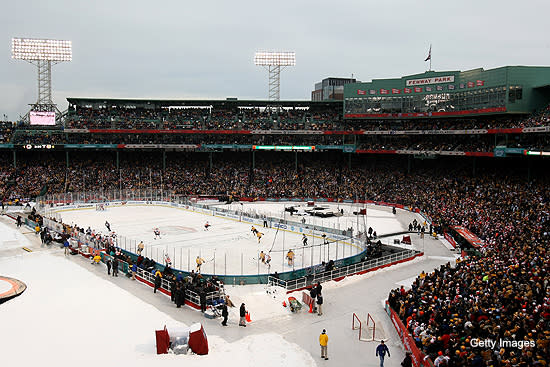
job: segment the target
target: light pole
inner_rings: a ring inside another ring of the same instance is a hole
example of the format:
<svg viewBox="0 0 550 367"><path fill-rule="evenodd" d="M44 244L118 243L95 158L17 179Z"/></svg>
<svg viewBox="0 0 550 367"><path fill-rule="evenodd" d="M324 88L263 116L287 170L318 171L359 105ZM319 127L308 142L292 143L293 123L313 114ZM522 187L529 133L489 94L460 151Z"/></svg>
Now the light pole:
<svg viewBox="0 0 550 367"><path fill-rule="evenodd" d="M55 125L56 111L60 117L60 112L52 100L51 75L51 70L52 64L56 64L62 62L68 62L72 60L72 41L64 40L39 39L27 38L12 38L12 58L17 59L24 60L36 66L38 70L38 95L37 102L31 105L31 111L27 114L31 125Z"/></svg>
<svg viewBox="0 0 550 367"><path fill-rule="evenodd" d="M268 96L270 101L280 101L280 75L281 67L292 66L296 66L295 52L283 52L261 51L255 53L254 61L255 65L264 67L268 70L269 76L269 92Z"/></svg>

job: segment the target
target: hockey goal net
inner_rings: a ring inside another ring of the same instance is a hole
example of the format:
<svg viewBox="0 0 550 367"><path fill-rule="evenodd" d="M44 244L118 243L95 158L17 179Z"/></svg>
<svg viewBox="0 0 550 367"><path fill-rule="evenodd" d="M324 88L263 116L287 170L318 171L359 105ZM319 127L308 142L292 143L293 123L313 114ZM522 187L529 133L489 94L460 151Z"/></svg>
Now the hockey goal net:
<svg viewBox="0 0 550 367"><path fill-rule="evenodd" d="M99 203L95 205L95 210L98 211L105 211L105 209L106 209L104 204L100 203Z"/></svg>
<svg viewBox="0 0 550 367"><path fill-rule="evenodd" d="M358 340L363 341L378 341L385 340L386 336L382 327L379 322L378 325L370 313L368 313L365 320L361 320L357 314L353 312L352 326L352 330L359 330Z"/></svg>

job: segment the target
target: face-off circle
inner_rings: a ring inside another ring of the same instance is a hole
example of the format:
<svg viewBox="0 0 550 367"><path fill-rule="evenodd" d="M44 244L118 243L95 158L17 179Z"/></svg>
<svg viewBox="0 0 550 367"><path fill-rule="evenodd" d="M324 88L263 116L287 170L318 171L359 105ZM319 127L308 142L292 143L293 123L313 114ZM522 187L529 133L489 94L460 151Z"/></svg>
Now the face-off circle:
<svg viewBox="0 0 550 367"><path fill-rule="evenodd" d="M21 294L26 290L27 286L22 282L16 279L3 276L0 276L0 304L5 302Z"/></svg>

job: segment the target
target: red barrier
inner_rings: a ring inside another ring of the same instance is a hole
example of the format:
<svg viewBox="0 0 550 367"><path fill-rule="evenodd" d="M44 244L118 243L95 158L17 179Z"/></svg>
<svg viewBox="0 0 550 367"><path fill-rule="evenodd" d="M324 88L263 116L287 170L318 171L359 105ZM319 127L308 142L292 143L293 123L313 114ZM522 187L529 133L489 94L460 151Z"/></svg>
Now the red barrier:
<svg viewBox="0 0 550 367"><path fill-rule="evenodd" d="M163 330L157 330L155 331L156 341L156 346L157 354L167 354L168 352L170 340L167 330L166 326L165 325Z"/></svg>
<svg viewBox="0 0 550 367"><path fill-rule="evenodd" d="M452 248L456 248L456 244L457 245L455 240L454 240L452 236L450 236L446 231L444 234L444 238L454 247Z"/></svg>
<svg viewBox="0 0 550 367"><path fill-rule="evenodd" d="M389 305L387 301L385 307L388 314L400 338L406 350L411 352L412 361L414 367L432 367L434 366L432 362L429 358L425 358L425 354L417 348L414 340L407 330L405 326L399 318L397 314Z"/></svg>

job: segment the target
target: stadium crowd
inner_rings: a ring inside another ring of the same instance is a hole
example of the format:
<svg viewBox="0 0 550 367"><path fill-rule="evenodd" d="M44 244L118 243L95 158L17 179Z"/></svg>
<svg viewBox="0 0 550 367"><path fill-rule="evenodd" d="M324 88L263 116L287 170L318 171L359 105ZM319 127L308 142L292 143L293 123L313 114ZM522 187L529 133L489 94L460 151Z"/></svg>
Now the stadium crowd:
<svg viewBox="0 0 550 367"><path fill-rule="evenodd" d="M370 119L343 119L342 114L334 110L325 110L311 111L303 109L284 109L280 111L255 108L244 108L236 110L213 109L209 107L197 108L168 108L160 110L128 108L81 108L68 114L62 127L57 127L58 131L77 129L102 129L167 130L280 130L333 131L391 131L503 129L548 126L550 122L550 105L528 116L497 116L469 118L445 118L374 120ZM21 122L14 128L10 122L0 123L0 141L9 141L9 137L19 130L38 129Z"/></svg>
<svg viewBox="0 0 550 367"><path fill-rule="evenodd" d="M479 180L461 180L460 186L450 180L443 180L437 192L433 192L435 200L422 199L420 206L430 214L435 223L465 225L486 240L479 256L473 256L457 264L454 268L449 264L429 274L421 274L414 282L410 290L396 289L389 294L389 302L413 336L418 347L437 361L449 366L544 366L550 359L550 255L549 251L550 217L549 190L545 184L500 180L496 178L485 177ZM477 347L476 341L488 339L496 341L497 348L493 349L489 346Z"/></svg>

